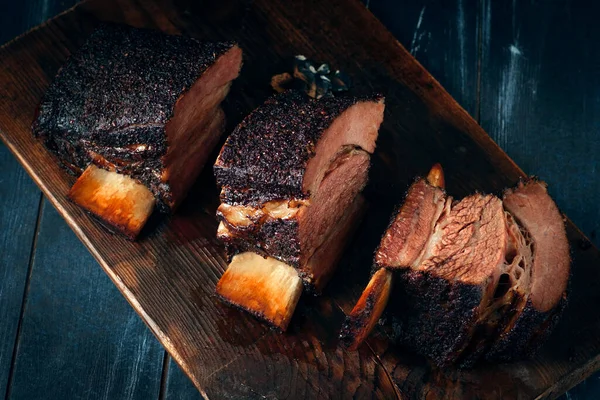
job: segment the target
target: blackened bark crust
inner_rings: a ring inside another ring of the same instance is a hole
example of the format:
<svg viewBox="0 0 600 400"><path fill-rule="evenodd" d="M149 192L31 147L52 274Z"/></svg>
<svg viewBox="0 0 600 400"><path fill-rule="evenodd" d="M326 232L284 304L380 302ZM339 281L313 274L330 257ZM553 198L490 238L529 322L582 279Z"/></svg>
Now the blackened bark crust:
<svg viewBox="0 0 600 400"><path fill-rule="evenodd" d="M117 171L129 174L143 183L153 191L169 191L168 185L160 184L161 157L165 154L168 145L165 130L166 123L173 117L175 104L190 88L193 84L221 55L234 46L234 42L207 43L188 37L169 35L154 30L133 28L125 25L105 24L98 28L78 51L73 54L59 72L45 94L39 106L32 130L72 173L79 174L92 159L91 152L98 153L108 161L117 160L137 161L128 167L115 162ZM139 145L147 146L141 151Z"/></svg>
<svg viewBox="0 0 600 400"><path fill-rule="evenodd" d="M315 100L300 92L291 90L270 98L243 120L228 138L214 167L215 176L219 185L226 187L221 200L230 204L256 205L271 200L293 198L301 199L309 197L302 189L304 175L308 161L314 156L317 144L323 133L339 115L351 106L361 101L372 100L379 101L382 97L378 95L362 98L343 96Z"/></svg>

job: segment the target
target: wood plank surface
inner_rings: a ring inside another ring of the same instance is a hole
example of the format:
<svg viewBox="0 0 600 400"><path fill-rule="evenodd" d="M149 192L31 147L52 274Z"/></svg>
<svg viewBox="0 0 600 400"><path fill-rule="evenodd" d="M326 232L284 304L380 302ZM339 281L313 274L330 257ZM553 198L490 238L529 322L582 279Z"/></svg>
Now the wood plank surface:
<svg viewBox="0 0 600 400"><path fill-rule="evenodd" d="M2 250L0 260L0 395L6 394L13 357L13 350L18 334L22 303L26 290L31 252L33 243L41 195L34 183L27 177L25 172L3 144L0 148L0 202L0 231L11 233L0 235L0 246Z"/></svg>
<svg viewBox="0 0 600 400"><path fill-rule="evenodd" d="M438 84L358 2L337 0L324 3L312 1L290 3L262 1L250 3L227 0L211 6L180 2L176 9L166 2L89 2L0 50L0 89L9 95L0 102L0 130L3 138L149 326L202 392L215 397L289 397L387 397L403 394L413 397L478 394L482 397L555 395L577 382L597 367L599 315L582 310L583 303L597 301L598 253L571 224L569 234L574 247L573 301L558 332L566 326L582 335L561 341L556 336L537 359L527 362L472 371L468 374L431 370L422 359L394 350L381 335L356 352L346 352L337 345L337 331L343 318L342 310L353 302L366 280L372 251L391 209L415 173L422 173L434 161L442 161L448 172L448 188L459 197L475 189L495 192L514 183L522 173ZM291 55L301 53L345 69L355 77L357 88L385 91L387 111L367 193L374 204L335 280L324 297L303 299L288 335L278 335L244 314L224 306L213 297L214 285L224 267L222 248L214 238L217 192L209 170L202 177L176 217L160 222L137 244L111 236L64 198L72 182L28 131L34 108L57 69L100 19L121 21L140 26L156 26L171 32L181 31L209 39L237 38L247 57L242 78L236 82L226 105L231 126L267 96L269 75L280 71Z"/></svg>
<svg viewBox="0 0 600 400"><path fill-rule="evenodd" d="M600 56L597 50L597 40L600 36L600 26L597 22L595 9L589 2L561 0L550 2L501 2L484 0L482 10L482 51L481 124L507 153L528 173L543 176L551 176L556 181L548 188L558 205L596 245L600 245L600 207L589 206L600 202L599 172L600 152L599 115L597 111L600 99L598 95Z"/></svg>
<svg viewBox="0 0 600 400"><path fill-rule="evenodd" d="M75 398L114 399L145 399L158 398L164 351L156 339L149 331L134 311L121 296L84 246L78 240L54 208L45 201L42 211L37 247L32 267L30 286L22 322L22 333L18 344L15 364L8 399L71 399Z"/></svg>
<svg viewBox="0 0 600 400"><path fill-rule="evenodd" d="M479 28L480 0L420 1L370 0L369 9L403 45L442 85L474 119L478 120L478 92Z"/></svg>
<svg viewBox="0 0 600 400"><path fill-rule="evenodd" d="M190 380L176 363L169 356L169 362L167 371L167 378L165 382L166 383L163 400L198 400L203 399L203 397Z"/></svg>
<svg viewBox="0 0 600 400"><path fill-rule="evenodd" d="M28 282L38 280L27 273L29 262L35 251L36 240L33 231L39 211L41 194L33 182L4 145L0 144L0 265L0 321L0 392L8 398L49 398L49 392L55 398L77 399L106 398L118 392L117 398L127 398L148 399L148 390L140 390L138 385L146 385L150 388L160 385L160 372L157 379L149 379L147 371L161 367L161 361L153 357L142 357L133 342L142 348L147 347L149 341L157 348L157 341L140 321L117 327L110 332L90 336L87 329L73 330L71 325L67 340L74 343L70 346L53 346L51 355L53 364L62 363L62 369L26 367L30 365L36 366L39 357L35 351L16 351L17 342L35 346L45 354L48 341L40 340L39 330L45 331L71 322L61 310L28 310L28 315L53 312L45 321L50 327L40 326L35 329L20 330L23 315L21 307L31 293ZM58 253L56 259L63 256L56 249L69 249L75 241L75 254L83 254L77 261L77 268L68 269L72 276L62 276L69 287L70 300L76 303L81 314L95 317L97 325L103 325L102 318L109 319L107 326L113 326L115 319L113 312L119 314L116 320L139 318L121 299L121 307L112 308L111 315L101 311L97 304L106 304L105 296L115 296L116 289L110 280L101 274L92 291L86 285L71 285L80 281L81 263L85 264L97 274L97 263L71 233L55 239L52 244L42 240L42 246L49 245L42 252ZM16 2L0 14L0 44L7 41L75 4L77 0L45 1ZM124 386L120 383L111 382L111 376L101 373L91 379L89 366L96 366L99 361L137 385ZM84 346L91 337L95 340L94 346L100 349L101 357L90 352L73 354L73 347ZM20 368L25 365L25 375L35 372L35 380L17 375L16 388L13 373L18 358ZM54 218L59 230L70 232L66 222L60 218ZM115 342L129 345L119 351L111 351ZM47 394L42 391L43 385L58 381ZM61 295L61 290L44 294L53 298ZM34 285L34 290L44 290L44 286ZM44 267L54 269L58 265L54 263ZM22 233L31 228L29 236ZM117 335L128 335L121 339ZM43 306L48 302L36 303Z"/></svg>

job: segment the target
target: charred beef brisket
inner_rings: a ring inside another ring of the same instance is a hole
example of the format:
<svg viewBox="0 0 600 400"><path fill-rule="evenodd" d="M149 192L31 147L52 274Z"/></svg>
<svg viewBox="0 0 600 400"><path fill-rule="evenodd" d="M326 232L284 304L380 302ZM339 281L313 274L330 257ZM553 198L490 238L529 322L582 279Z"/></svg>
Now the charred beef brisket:
<svg viewBox="0 0 600 400"><path fill-rule="evenodd" d="M523 357L536 349L555 324L565 304L570 265L569 248L562 216L548 194L544 183L533 179L522 182L515 188L506 191L503 200L491 195L475 194L457 202L443 193L443 178L431 185L432 176L440 176L442 168L435 166L427 180L418 180L409 189L405 202L393 219L381 242L375 257L376 272L345 324L341 335L353 349L357 347L378 320L390 295L392 275L396 289L390 301L395 305L390 312L395 334L403 345L429 357L439 365L456 364L467 367L481 359L508 360ZM383 299L383 305L375 306L377 299ZM378 283L390 281L387 285Z"/></svg>
<svg viewBox="0 0 600 400"><path fill-rule="evenodd" d="M127 176L147 187L156 199L157 206L163 211L173 211L186 195L218 140L224 126L224 115L220 105L241 67L241 50L232 42L207 43L188 37L168 35L158 31L134 28L122 25L106 24L97 29L77 52L73 54L59 72L41 101L32 130L71 172L78 175L91 163L101 168Z"/></svg>
<svg viewBox="0 0 600 400"><path fill-rule="evenodd" d="M307 288L315 292L320 292L329 279L360 212L360 192L367 182L370 155L374 150L379 127L383 118L383 98L379 96L365 98L343 97L331 97L315 100L299 92L289 91L271 98L246 118L228 138L214 167L217 182L222 186L221 201L217 214L220 221L218 237L225 242L230 257L242 252L252 252L278 260L287 266L295 268ZM290 319L277 323L262 310L227 297L221 281L216 291L228 301L249 310L284 330ZM229 270L223 278L235 285Z"/></svg>

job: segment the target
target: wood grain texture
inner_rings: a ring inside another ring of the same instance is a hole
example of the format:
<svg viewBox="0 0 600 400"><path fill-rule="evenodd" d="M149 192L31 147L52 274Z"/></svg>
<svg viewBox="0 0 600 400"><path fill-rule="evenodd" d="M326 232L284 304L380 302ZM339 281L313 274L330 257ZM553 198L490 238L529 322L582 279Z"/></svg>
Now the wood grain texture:
<svg viewBox="0 0 600 400"><path fill-rule="evenodd" d="M480 0L420 1L370 0L369 9L413 56L427 69L471 116L478 120L478 108L479 8Z"/></svg>
<svg viewBox="0 0 600 400"><path fill-rule="evenodd" d="M217 4L150 2L89 2L0 50L0 89L9 95L0 104L0 130L5 141L131 303L202 393L210 397L264 397L387 398L403 395L411 397L440 397L525 398L541 395L554 396L580 380L598 366L600 315L581 306L599 300L594 283L598 281L599 252L570 224L568 233L574 249L573 301L559 329L537 359L507 366L483 367L467 373L432 370L425 361L393 347L381 334L354 353L339 348L336 336L344 316L341 309L349 309L365 285L373 251L391 210L415 174L424 173L435 160L446 166L449 190L459 196L475 190L496 192L515 183L523 173L437 83L359 2L345 0L289 2L223 0ZM213 214L219 199L210 171L205 171L177 216L156 223L137 244L110 235L80 210L66 201L65 195L72 182L28 131L35 105L57 69L100 20L124 21L136 26L157 26L171 33L180 31L207 39L237 39L246 54L242 78L235 82L226 105L230 128L269 94L269 76L282 70L293 54L301 53L350 72L360 90L380 90L386 94L387 111L366 194L373 205L339 271L323 297L303 299L286 335L277 334L243 313L224 306L213 296L214 286L225 266L222 248L214 238L217 224ZM580 336L559 337L569 330Z"/></svg>
<svg viewBox="0 0 600 400"><path fill-rule="evenodd" d="M561 210L571 218L596 245L600 245L600 208L592 206L600 201L599 170L600 154L598 96L600 56L596 50L597 39L600 35L600 27L589 4L583 1L525 2L499 2L484 0L482 10L482 55L481 124L504 150L528 173L543 177L551 176L556 182L548 188Z"/></svg>
<svg viewBox="0 0 600 400"><path fill-rule="evenodd" d="M38 241L31 273L30 288L26 303L11 385L9 399L76 399L80 398L109 399L149 399L158 397L162 364L164 353L159 343L145 327L136 313L129 307L86 249L78 240L53 207L46 202L42 209Z"/></svg>
<svg viewBox="0 0 600 400"><path fill-rule="evenodd" d="M198 390L177 364L170 358L168 366L165 390L164 400L199 400L204 399Z"/></svg>
<svg viewBox="0 0 600 400"><path fill-rule="evenodd" d="M23 298L25 294L31 253L40 201L41 194L35 185L27 176L16 160L4 146L0 145L0 203L0 231L11 233L0 235L0 296L0 339L0 395L6 393L13 356L13 350L17 337Z"/></svg>

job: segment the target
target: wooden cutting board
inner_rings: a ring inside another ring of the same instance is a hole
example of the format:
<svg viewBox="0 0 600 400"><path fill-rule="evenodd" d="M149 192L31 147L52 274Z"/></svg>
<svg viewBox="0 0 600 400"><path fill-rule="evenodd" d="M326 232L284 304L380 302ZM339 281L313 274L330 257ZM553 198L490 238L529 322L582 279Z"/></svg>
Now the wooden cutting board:
<svg viewBox="0 0 600 400"><path fill-rule="evenodd" d="M350 310L367 281L373 252L394 207L415 175L425 173L434 162L441 162L446 169L448 191L458 198L476 190L497 193L516 182L523 173L462 108L357 0L254 1L222 0L215 2L179 1L89 0L0 48L0 131L1 137L146 323L203 394L210 398L394 398L554 398L598 369L600 362L600 254L574 225L567 221L573 259L570 302L561 323L535 359L504 365L484 365L470 371L438 370L423 359L393 346L380 330L356 352L348 352L338 345L337 335L346 311ZM302 54L351 74L357 92L376 91L385 93L387 108L366 192L370 207L330 286L322 297L303 297L287 333L276 333L246 314L221 304L214 295L214 287L226 266L222 247L215 238L218 192L210 168L206 169L178 213L170 218L155 218L137 243L112 235L88 215L68 202L65 195L74 181L29 133L36 105L58 69L100 21L116 21L214 40L236 39L245 52L245 63L241 76L235 83L225 106L228 116L228 131L271 93L270 76L288 70L292 55Z"/></svg>

